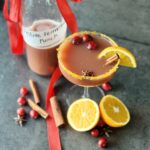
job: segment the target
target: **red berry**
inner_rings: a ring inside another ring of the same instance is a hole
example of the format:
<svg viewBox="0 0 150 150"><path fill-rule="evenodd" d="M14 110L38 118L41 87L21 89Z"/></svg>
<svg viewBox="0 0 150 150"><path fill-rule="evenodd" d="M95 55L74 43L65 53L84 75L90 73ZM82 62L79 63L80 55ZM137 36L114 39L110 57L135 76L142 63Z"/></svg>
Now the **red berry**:
<svg viewBox="0 0 150 150"><path fill-rule="evenodd" d="M37 111L33 110L31 110L30 113L30 117L33 119L37 119L39 115Z"/></svg>
<svg viewBox="0 0 150 150"><path fill-rule="evenodd" d="M84 34L82 38L83 42L88 42L92 40L93 40L92 36L88 35L89 34Z"/></svg>
<svg viewBox="0 0 150 150"><path fill-rule="evenodd" d="M21 87L20 89L20 93L22 96L26 96L28 93L29 92L27 88L25 87Z"/></svg>
<svg viewBox="0 0 150 150"><path fill-rule="evenodd" d="M97 125L97 126L101 127L105 126L105 122L101 119L100 119Z"/></svg>
<svg viewBox="0 0 150 150"><path fill-rule="evenodd" d="M82 42L82 38L79 36L75 36L74 38L73 36L72 43L72 44L77 45L81 44Z"/></svg>
<svg viewBox="0 0 150 150"><path fill-rule="evenodd" d="M106 148L107 144L107 139L105 137L101 137L98 142L98 147L101 148Z"/></svg>
<svg viewBox="0 0 150 150"><path fill-rule="evenodd" d="M112 87L110 83L108 81L107 83L103 83L102 85L102 89L105 91L108 91L112 89Z"/></svg>
<svg viewBox="0 0 150 150"><path fill-rule="evenodd" d="M19 117L24 117L26 112L24 108L18 108L17 111L17 115L21 116Z"/></svg>
<svg viewBox="0 0 150 150"><path fill-rule="evenodd" d="M26 98L24 97L19 97L17 101L18 105L22 106L26 104Z"/></svg>
<svg viewBox="0 0 150 150"><path fill-rule="evenodd" d="M87 45L87 48L90 50L96 50L97 46L96 42L92 41L89 41Z"/></svg>
<svg viewBox="0 0 150 150"><path fill-rule="evenodd" d="M100 136L99 135L99 130L98 129L95 129L91 130L91 136L96 137Z"/></svg>

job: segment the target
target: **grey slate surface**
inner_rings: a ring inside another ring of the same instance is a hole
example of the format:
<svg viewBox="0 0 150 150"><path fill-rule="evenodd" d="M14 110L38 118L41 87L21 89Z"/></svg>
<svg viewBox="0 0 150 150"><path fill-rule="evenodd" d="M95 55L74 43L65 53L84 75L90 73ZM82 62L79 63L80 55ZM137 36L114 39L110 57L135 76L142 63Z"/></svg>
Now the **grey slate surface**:
<svg viewBox="0 0 150 150"><path fill-rule="evenodd" d="M150 19L150 1L148 0L82 0L85 1L81 4L73 4L75 12L76 12L79 23L80 28L87 29L95 30L106 33L107 34L121 38L135 41L145 43L150 43L149 38L150 40L150 32L149 28L150 24L149 17Z"/></svg>
<svg viewBox="0 0 150 150"><path fill-rule="evenodd" d="M131 122L125 127L119 129L115 129L109 141L109 145L108 150L150 150L150 120L149 118L150 114L149 110L150 104L150 91L149 93L150 85L150 63L149 59L150 53L150 44L149 23L148 21L150 13L148 13L150 6L150 2L147 0L141 2L140 0L129 1L117 0L107 0L109 1L101 0L102 1L96 0L93 1L85 0L85 4L78 6L78 4L74 4L74 9L77 13L80 29L86 29L97 30L112 36L119 44L132 50L137 59L139 69L133 70L126 68L120 68L116 75L112 81L113 87L114 87L112 91L108 93L116 96L123 100L128 107L131 113ZM30 119L22 129L14 123L13 117L15 116L15 112L18 107L16 101L19 95L19 87L23 85L29 86L28 83L28 79L32 78L38 81L42 99L42 106L44 106L47 86L49 82L49 78L44 78L37 75L30 71L27 65L25 56L18 57L16 56L12 56L9 51L9 46L7 30L1 13L0 16L0 72L1 70L0 79L0 112L1 116L0 123L0 150L48 150L46 126L45 121L41 119L34 121ZM87 133L78 133L74 131L68 126L67 127L60 129L60 133L62 141L62 146L64 150L98 150L96 145L98 139L92 137ZM65 91L73 85L63 78L60 79L56 87L59 92L57 95L60 103L63 107L64 114L66 110L65 95ZM87 14L90 18L84 18ZM108 7L109 5L109 9L105 9ZM80 11L76 11L80 8Z"/></svg>

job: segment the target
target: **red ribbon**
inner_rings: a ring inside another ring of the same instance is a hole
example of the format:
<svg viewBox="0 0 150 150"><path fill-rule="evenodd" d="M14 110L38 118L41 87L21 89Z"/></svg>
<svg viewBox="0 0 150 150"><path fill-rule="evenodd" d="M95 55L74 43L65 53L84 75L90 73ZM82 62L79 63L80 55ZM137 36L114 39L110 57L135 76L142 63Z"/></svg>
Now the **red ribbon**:
<svg viewBox="0 0 150 150"><path fill-rule="evenodd" d="M53 74L48 87L46 103L46 110L49 112L50 116L47 120L47 125L48 137L49 149L52 150L61 150L61 143L60 139L59 130L56 126L55 123L53 116L52 109L49 101L51 97L55 95L54 88L56 82L61 76L62 75L58 66ZM67 0L56 0L60 11L66 22L71 33L77 32L78 31L78 27L77 24L76 19L72 11L67 2Z"/></svg>
<svg viewBox="0 0 150 150"><path fill-rule="evenodd" d="M56 0L58 7L60 11L66 22L68 26L68 28L69 28L71 33L77 32L78 28L77 24L76 19L71 9L68 4L67 0Z"/></svg>
<svg viewBox="0 0 150 150"><path fill-rule="evenodd" d="M5 0L4 6L3 9L3 14L6 21L7 22L8 30L10 45L12 53L13 54L18 55L22 55L23 53L24 44L23 39L21 32L22 25L21 14L21 0L10 0L10 13L8 13L8 0Z"/></svg>
<svg viewBox="0 0 150 150"><path fill-rule="evenodd" d="M57 66L57 68L53 74L53 75L50 81L48 88L47 96L46 101L46 109L50 116L51 117L48 117L47 121L46 119L47 125L48 138L49 148L51 150L61 150L61 143L59 133L59 131L55 124L55 122L53 116L52 109L50 105L50 97L54 96L55 95L54 88L55 83L61 76L62 75L59 68Z"/></svg>
<svg viewBox="0 0 150 150"><path fill-rule="evenodd" d="M73 2L82 2L82 0L70 0Z"/></svg>

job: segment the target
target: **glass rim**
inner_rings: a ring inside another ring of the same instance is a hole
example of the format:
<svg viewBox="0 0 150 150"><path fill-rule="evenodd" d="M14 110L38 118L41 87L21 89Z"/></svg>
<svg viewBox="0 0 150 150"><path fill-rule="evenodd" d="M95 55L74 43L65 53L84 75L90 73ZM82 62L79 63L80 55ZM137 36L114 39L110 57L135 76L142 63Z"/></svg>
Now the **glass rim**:
<svg viewBox="0 0 150 150"><path fill-rule="evenodd" d="M58 59L58 62L60 66L65 72L74 78L81 80L94 80L92 81L104 79L109 77L115 73L119 67L118 68L120 61L120 59L118 59L117 63L107 72L103 74L95 76L85 76L77 74L73 72L66 67L65 66L61 60L60 56L62 51L62 48L64 44L64 42L71 38L72 38L72 36L78 35L89 34L89 33L93 35L98 35L108 40L109 40L110 44L113 46L118 46L118 45L113 39L106 35L101 33L87 31L83 31L81 32L77 32L73 34L72 34L66 38L65 39L62 44L58 47L57 51L58 51L57 55Z"/></svg>

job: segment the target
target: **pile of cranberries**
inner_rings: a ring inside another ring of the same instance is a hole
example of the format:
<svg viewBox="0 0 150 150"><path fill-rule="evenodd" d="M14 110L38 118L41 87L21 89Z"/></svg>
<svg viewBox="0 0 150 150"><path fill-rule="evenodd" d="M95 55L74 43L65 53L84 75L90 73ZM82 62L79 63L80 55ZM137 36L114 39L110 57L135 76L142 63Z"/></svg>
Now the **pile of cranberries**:
<svg viewBox="0 0 150 150"><path fill-rule="evenodd" d="M24 85L23 87L20 88L20 96L17 100L18 105L21 106L21 107L17 109L16 114L17 112L17 116L24 118L27 113L24 107L22 106L25 106L27 103L26 97L29 93L28 87L27 89ZM37 119L39 115L38 112L37 112L34 110L30 110L29 114L30 116L30 118L35 119Z"/></svg>
<svg viewBox="0 0 150 150"><path fill-rule="evenodd" d="M87 43L86 44L87 49L92 50L96 50L97 48L97 44L94 40L92 36L88 34L84 34L83 36L74 36L72 39L72 44L75 45L79 45L83 43Z"/></svg>
<svg viewBox="0 0 150 150"><path fill-rule="evenodd" d="M109 128L105 123L103 120L100 120L97 125L96 128L92 129L90 132L91 136L96 138L100 137L99 138L97 145L99 148L106 148L108 143L107 137L109 137L109 134L112 132Z"/></svg>

